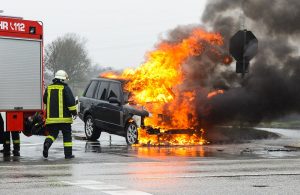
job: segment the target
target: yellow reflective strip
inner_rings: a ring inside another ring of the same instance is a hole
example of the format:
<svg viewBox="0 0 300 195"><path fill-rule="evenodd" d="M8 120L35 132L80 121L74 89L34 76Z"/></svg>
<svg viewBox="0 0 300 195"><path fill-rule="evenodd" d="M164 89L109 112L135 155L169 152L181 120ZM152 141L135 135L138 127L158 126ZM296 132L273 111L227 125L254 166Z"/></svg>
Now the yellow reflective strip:
<svg viewBox="0 0 300 195"><path fill-rule="evenodd" d="M73 122L72 118L47 118L46 120L46 124L63 123L73 123Z"/></svg>
<svg viewBox="0 0 300 195"><path fill-rule="evenodd" d="M55 139L53 136L49 135L45 138L50 138L54 143Z"/></svg>
<svg viewBox="0 0 300 195"><path fill-rule="evenodd" d="M65 87L62 85L50 85L49 84L48 89L59 89L57 90L62 89Z"/></svg>
<svg viewBox="0 0 300 195"><path fill-rule="evenodd" d="M16 144L20 144L20 140L13 140L13 143Z"/></svg>
<svg viewBox="0 0 300 195"><path fill-rule="evenodd" d="M64 142L64 147L72 147L73 143L72 145L72 142Z"/></svg>
<svg viewBox="0 0 300 195"><path fill-rule="evenodd" d="M72 111L77 109L77 106L75 105L67 108L71 111Z"/></svg>
<svg viewBox="0 0 300 195"><path fill-rule="evenodd" d="M47 111L47 118L50 117L50 103L51 89L48 87L47 93L48 91L47 98L47 103L46 107Z"/></svg>
<svg viewBox="0 0 300 195"><path fill-rule="evenodd" d="M59 108L59 118L63 118L63 105L64 107L63 102L63 93L62 89L59 89L58 97L59 95L58 100L59 98L59 106L58 104Z"/></svg>
<svg viewBox="0 0 300 195"><path fill-rule="evenodd" d="M10 144L10 141L5 141L5 144Z"/></svg>

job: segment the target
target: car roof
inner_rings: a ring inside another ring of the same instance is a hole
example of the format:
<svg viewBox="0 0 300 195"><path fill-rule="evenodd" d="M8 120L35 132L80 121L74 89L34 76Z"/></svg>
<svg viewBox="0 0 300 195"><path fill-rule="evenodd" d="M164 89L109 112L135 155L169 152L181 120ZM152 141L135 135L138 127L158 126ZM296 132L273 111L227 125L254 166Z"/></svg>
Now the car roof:
<svg viewBox="0 0 300 195"><path fill-rule="evenodd" d="M90 80L97 81L104 81L111 82L122 83L122 84L126 82L126 80L122 79L116 79L106 78L100 77L102 78L94 78Z"/></svg>

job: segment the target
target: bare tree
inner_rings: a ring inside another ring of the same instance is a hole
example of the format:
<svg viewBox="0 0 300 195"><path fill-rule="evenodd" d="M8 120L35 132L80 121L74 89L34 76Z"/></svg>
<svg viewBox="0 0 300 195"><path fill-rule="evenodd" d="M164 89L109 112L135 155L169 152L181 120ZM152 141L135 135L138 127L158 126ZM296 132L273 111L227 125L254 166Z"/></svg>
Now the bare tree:
<svg viewBox="0 0 300 195"><path fill-rule="evenodd" d="M75 34L67 34L63 36L58 38L46 46L45 51L45 64L47 71L54 76L55 72L61 69L66 71L70 78L70 82L71 86L75 87L79 83L86 80L87 75L91 66L91 61L88 54L86 47L85 48L86 40Z"/></svg>

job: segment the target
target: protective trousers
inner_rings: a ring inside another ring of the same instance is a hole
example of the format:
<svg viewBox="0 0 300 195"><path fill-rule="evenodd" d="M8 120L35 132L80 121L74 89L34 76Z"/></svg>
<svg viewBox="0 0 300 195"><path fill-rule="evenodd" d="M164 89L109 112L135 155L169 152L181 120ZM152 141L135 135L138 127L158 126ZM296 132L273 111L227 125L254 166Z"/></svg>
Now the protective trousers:
<svg viewBox="0 0 300 195"><path fill-rule="evenodd" d="M6 155L10 154L10 145L11 141L10 137L12 137L13 145L13 152L14 156L19 156L20 154L20 137L19 132L14 132L16 131L11 132L8 131L4 132L4 140L3 147L4 151L3 151Z"/></svg>
<svg viewBox="0 0 300 195"><path fill-rule="evenodd" d="M70 124L62 125L56 124L58 125L52 124L47 127L49 134L46 138L44 144L44 150L48 151L52 144L56 139L58 137L59 131L60 129L62 133L63 134L64 150L65 157L69 157L72 156L72 141L71 126Z"/></svg>

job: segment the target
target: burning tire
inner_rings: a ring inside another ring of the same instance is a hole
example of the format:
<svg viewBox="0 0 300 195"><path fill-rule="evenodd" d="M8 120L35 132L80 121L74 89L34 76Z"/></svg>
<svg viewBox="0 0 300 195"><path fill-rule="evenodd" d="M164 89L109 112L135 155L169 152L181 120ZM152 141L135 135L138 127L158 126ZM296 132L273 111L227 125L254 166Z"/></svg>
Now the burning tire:
<svg viewBox="0 0 300 195"><path fill-rule="evenodd" d="M137 144L138 142L138 131L137 126L135 122L130 122L126 125L125 129L126 133L125 139L126 137L126 141L128 145Z"/></svg>
<svg viewBox="0 0 300 195"><path fill-rule="evenodd" d="M88 115L85 120L85 132L87 139L93 141L97 140L100 136L101 135L101 131L95 127L95 125L93 117L90 115Z"/></svg>

